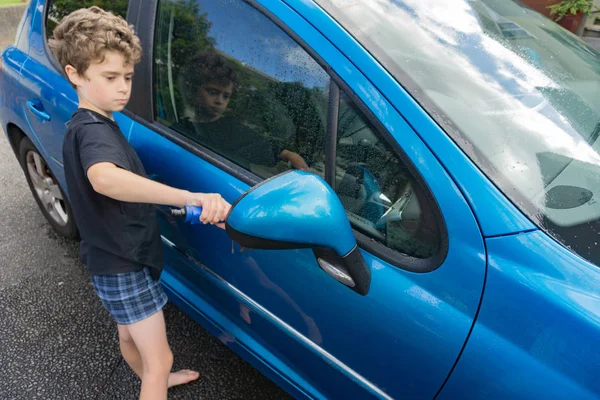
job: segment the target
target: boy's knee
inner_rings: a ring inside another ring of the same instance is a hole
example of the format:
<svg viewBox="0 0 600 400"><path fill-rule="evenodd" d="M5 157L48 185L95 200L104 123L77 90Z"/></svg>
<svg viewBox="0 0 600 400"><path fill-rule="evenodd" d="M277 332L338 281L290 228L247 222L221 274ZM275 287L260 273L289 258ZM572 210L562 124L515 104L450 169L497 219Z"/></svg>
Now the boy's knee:
<svg viewBox="0 0 600 400"><path fill-rule="evenodd" d="M120 341L125 343L130 344L134 343L133 338L129 332L126 327L122 327L120 326L118 330L119 338Z"/></svg>
<svg viewBox="0 0 600 400"><path fill-rule="evenodd" d="M155 354L150 358L148 360L144 360L145 363L144 368L145 373L164 375L170 373L173 363L173 354L171 350L161 352L161 354Z"/></svg>

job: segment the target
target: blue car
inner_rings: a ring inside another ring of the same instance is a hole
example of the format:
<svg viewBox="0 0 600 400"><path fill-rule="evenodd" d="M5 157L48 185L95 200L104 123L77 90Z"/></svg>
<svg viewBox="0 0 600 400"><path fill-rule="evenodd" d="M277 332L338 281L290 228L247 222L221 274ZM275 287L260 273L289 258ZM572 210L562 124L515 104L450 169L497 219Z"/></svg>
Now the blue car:
<svg viewBox="0 0 600 400"><path fill-rule="evenodd" d="M298 399L596 399L600 393L600 55L570 33L514 0L118 0L112 1L32 0L21 22L15 43L3 52L0 85L0 121L42 212L56 231L75 239L77 232L67 197L61 153L66 123L77 106L77 97L46 44L59 19L78 8L95 4L126 18L137 30L145 53L137 66L131 102L115 118L153 180L194 192L218 192L233 205L226 232L210 226L190 225L163 206L156 207L167 262L161 280L172 302L217 336L227 337L229 347Z"/></svg>

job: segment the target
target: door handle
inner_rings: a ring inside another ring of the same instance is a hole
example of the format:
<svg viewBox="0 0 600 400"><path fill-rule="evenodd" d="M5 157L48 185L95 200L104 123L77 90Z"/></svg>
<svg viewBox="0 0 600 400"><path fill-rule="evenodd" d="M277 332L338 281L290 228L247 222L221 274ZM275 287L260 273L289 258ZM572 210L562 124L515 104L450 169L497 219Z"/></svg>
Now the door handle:
<svg viewBox="0 0 600 400"><path fill-rule="evenodd" d="M45 121L50 121L51 117L48 113L37 108L42 104L38 102L40 101L34 101L28 100L27 104L29 108L42 122Z"/></svg>

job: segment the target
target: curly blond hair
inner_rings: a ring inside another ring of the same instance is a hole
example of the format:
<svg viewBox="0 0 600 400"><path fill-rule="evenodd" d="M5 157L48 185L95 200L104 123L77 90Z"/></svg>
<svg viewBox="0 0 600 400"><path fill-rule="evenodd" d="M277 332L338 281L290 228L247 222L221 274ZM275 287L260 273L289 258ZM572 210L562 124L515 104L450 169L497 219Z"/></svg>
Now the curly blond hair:
<svg viewBox="0 0 600 400"><path fill-rule="evenodd" d="M115 51L120 53L124 56L127 63L137 64L141 60L142 50L139 39L135 34L133 25L128 25L124 19L95 6L75 11L63 18L54 30L53 37L49 39L48 44L51 50L59 62L64 72L66 66L70 65L74 67L79 75L84 76L86 71L92 62L104 62L105 51Z"/></svg>

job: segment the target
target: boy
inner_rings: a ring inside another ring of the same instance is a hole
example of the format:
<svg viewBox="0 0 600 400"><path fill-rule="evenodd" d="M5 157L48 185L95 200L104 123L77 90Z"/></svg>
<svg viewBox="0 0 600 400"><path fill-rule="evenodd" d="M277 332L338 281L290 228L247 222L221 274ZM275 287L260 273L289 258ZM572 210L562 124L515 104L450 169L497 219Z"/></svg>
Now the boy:
<svg viewBox="0 0 600 400"><path fill-rule="evenodd" d="M103 304L117 323L121 352L126 361L142 381L140 399L166 399L168 387L187 383L198 378L197 372L187 370L171 373L172 354L167 341L164 317L161 309L168 299L158 283L163 264L161 243L153 203L175 206L194 205L203 206L201 222L220 225L231 206L217 194L192 193L163 185L146 178L143 165L113 119L113 112L121 111L129 100L134 66L140 60L142 51L139 40L124 20L97 7L76 11L64 18L56 28L49 44L78 95L79 107L73 114L64 139L63 152L65 175L73 212L82 238L81 251L95 289Z"/></svg>

